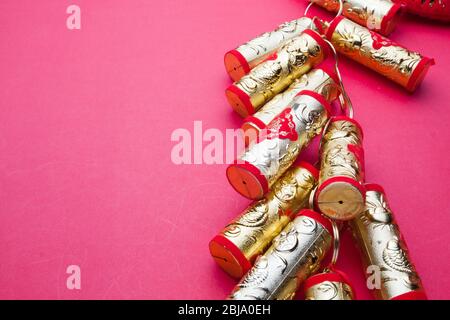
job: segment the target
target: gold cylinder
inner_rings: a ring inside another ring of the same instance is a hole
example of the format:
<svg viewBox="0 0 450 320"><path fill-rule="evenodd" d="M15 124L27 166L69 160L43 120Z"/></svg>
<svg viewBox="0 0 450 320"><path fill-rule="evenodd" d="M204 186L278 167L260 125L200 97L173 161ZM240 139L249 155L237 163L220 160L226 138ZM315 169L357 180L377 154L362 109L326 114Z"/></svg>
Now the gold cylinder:
<svg viewBox="0 0 450 320"><path fill-rule="evenodd" d="M372 288L369 288L377 299L386 300L422 300L427 298L422 285L421 280L409 255L405 241L401 234L399 227L389 206L383 188L375 184L366 184L366 199L365 212L351 222L352 231L361 253L366 271L369 266L376 267L380 273L368 274L366 272L367 277L371 277L373 281L371 282ZM377 276L380 276L379 281L377 289Z"/></svg>
<svg viewBox="0 0 450 320"><path fill-rule="evenodd" d="M330 271L310 276L305 282L303 286L304 296L305 294L305 300L355 300L355 294L350 282L349 282L347 278L342 272L334 271Z"/></svg>
<svg viewBox="0 0 450 320"><path fill-rule="evenodd" d="M302 91L294 98L289 106L269 124L264 134L260 136L257 142L246 149L236 162L228 167L226 172L229 182L238 193L250 199L257 200L262 198L270 189L273 185L295 161L302 150L311 142L313 138L321 132L331 113L329 104L323 96L311 91Z"/></svg>
<svg viewBox="0 0 450 320"><path fill-rule="evenodd" d="M225 67L228 74L229 74L233 81L238 81L251 70L266 59L284 44L291 39L301 34L304 30L309 29L316 31L321 29L317 28L322 26L313 22L311 18L307 17L302 17L282 24L272 31L264 33L253 39L226 53L224 59Z"/></svg>
<svg viewBox="0 0 450 320"><path fill-rule="evenodd" d="M293 98L299 93L304 90L308 90L313 91L321 95L330 103L336 99L339 93L339 80L332 66L327 66L322 63L322 64L310 71L306 74L295 80L293 84L285 91L277 95L266 104L258 111L254 114L245 118L245 121L242 126L246 137L249 138L246 142L248 144L261 133L260 132L279 114L288 106Z"/></svg>
<svg viewBox="0 0 450 320"><path fill-rule="evenodd" d="M364 202L365 192L363 184L364 180L364 156L362 146L363 134L360 125L354 120L345 116L340 116L332 118L327 126L322 138L320 150L321 163L320 172L319 185L315 194L315 203L317 208L324 214L331 218L339 220L349 220L353 218L364 210Z"/></svg>
<svg viewBox="0 0 450 320"><path fill-rule="evenodd" d="M226 96L229 103L237 113L244 117L254 113L261 107L276 95L286 89L296 79L310 70L324 59L328 53L329 48L326 43L317 32L309 29L302 32L302 34L290 40L279 49L273 56L250 71L249 73L233 84L226 91Z"/></svg>
<svg viewBox="0 0 450 320"><path fill-rule="evenodd" d="M384 35L389 35L394 29L396 25L399 11L401 9L401 5L394 3L389 0L343 0L343 9L342 14L347 18L369 29ZM339 0L311 0L316 4L324 8L329 11L337 13L339 10Z"/></svg>
<svg viewBox="0 0 450 320"><path fill-rule="evenodd" d="M316 187L319 172L314 166L304 161L292 167L276 182L271 191L261 200L253 203L239 216L229 224L216 236L212 240L209 246L211 255L221 268L235 278L241 278L251 267L257 257L265 251L272 241L290 221L299 210L307 207L311 191Z"/></svg>
<svg viewBox="0 0 450 320"><path fill-rule="evenodd" d="M334 19L329 26L326 33L327 38L331 41L338 52L356 61L402 86L412 93L422 81L426 74L430 66L434 64L434 60L422 56L418 53L409 50L370 30L355 23L341 16Z"/></svg>
<svg viewBox="0 0 450 320"><path fill-rule="evenodd" d="M302 210L296 218L286 226L284 230L275 238L272 245L267 252L256 260L255 264L239 283L228 298L232 300L292 300L303 281L318 270L323 259L331 246L332 240L332 229L330 221L320 214L310 210Z"/></svg>

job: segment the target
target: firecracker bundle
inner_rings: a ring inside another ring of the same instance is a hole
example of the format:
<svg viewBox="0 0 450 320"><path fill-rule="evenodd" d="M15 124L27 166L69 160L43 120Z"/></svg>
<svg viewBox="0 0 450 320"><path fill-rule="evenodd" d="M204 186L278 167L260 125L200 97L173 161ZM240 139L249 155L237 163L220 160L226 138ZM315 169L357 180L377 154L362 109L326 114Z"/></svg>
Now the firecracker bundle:
<svg viewBox="0 0 450 320"><path fill-rule="evenodd" d="M395 43L387 38L398 23L398 14L407 7L411 13L414 1L366 0L312 0L312 4L318 5L338 15L330 21L324 21L316 17L305 16L284 24L241 45L225 54L225 69L234 82L226 91L226 98L233 109L244 118L242 125L246 147L242 154L226 170L228 181L237 192L252 202L214 237L209 245L211 255L220 267L231 276L240 280L227 298L234 300L292 299L299 294L307 300L354 300L357 295L351 283L351 278L336 267L339 254L340 233L350 230L361 254L362 268L374 268L379 271L375 286L369 288L377 299L391 300L427 298L399 227L388 204L382 187L365 181L365 166L363 136L363 127L353 116L353 107L348 94L345 90L337 62L339 53L373 70L412 92L420 85L434 60ZM317 164L296 161L299 156L316 136L320 141ZM448 12L444 9L427 16L443 20Z"/></svg>

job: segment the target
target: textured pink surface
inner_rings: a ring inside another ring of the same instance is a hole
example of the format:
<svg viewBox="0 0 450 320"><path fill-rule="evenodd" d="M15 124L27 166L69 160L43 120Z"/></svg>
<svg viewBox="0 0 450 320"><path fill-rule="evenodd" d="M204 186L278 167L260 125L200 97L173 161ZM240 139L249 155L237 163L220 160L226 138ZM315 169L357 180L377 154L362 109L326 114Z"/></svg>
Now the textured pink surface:
<svg viewBox="0 0 450 320"><path fill-rule="evenodd" d="M237 128L242 121L225 102L224 90L229 83L222 62L224 52L279 23L302 15L306 2L290 0L242 0L88 1L25 1L1 0L0 5L0 201L0 298L47 298L76 299L97 298L218 299L227 295L235 283L215 265L208 252L208 242L224 225L247 205L248 201L234 192L225 178L225 165L173 165L170 158L172 131L177 128L193 129L193 120L203 120L203 128ZM413 95L354 63L344 60L341 65L343 77L356 109L356 117L365 128L367 178L384 186L430 298L450 298L448 268L450 256L448 248L450 215L447 198L449 193L449 70L450 30L443 25L427 23L420 18L404 17L391 39L437 59L420 89ZM358 256L350 237L346 234L338 265L353 278L359 298L370 298L365 286ZM82 9L82 31L71 31L66 28L66 6L77 3ZM81 265L82 289L70 291L66 287L66 267L72 264Z"/></svg>

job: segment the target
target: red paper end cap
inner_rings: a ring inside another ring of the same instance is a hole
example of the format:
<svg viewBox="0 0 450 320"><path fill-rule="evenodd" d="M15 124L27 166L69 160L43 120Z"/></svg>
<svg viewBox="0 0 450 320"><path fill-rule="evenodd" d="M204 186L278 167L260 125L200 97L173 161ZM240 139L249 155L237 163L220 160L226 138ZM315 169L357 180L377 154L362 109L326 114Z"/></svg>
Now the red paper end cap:
<svg viewBox="0 0 450 320"><path fill-rule="evenodd" d="M316 193L315 198L317 200L321 191L326 187L331 184L337 182L342 182L350 184L356 188L357 188L361 195L362 195L364 199L365 197L366 188L357 181L351 178L343 176L336 176L338 177L333 177L326 180L319 186Z"/></svg>
<svg viewBox="0 0 450 320"><path fill-rule="evenodd" d="M390 299L391 300L428 300L427 296L426 296L425 292L421 291L411 291L404 294L399 295Z"/></svg>
<svg viewBox="0 0 450 320"><path fill-rule="evenodd" d="M240 163L236 162L228 167L226 171L227 177L229 182L234 189L239 193L245 197L254 200L258 200L262 198L264 194L268 192L268 183L266 178L260 171L257 167L248 162Z"/></svg>
<svg viewBox="0 0 450 320"><path fill-rule="evenodd" d="M385 192L382 186L378 184L372 183L368 183L364 185L366 192L369 191L373 191L385 194Z"/></svg>
<svg viewBox="0 0 450 320"><path fill-rule="evenodd" d="M235 261L227 261L231 264L236 261L243 272L237 272L235 269L233 273L231 270L226 270L226 265L219 263L223 269L237 278L241 277L251 269L252 264L245 256L239 248L232 242L228 239L222 235L217 235L211 240L209 245L211 253L214 259L226 259L226 257L216 257L213 251L213 246L219 246L224 248L227 253L226 255L232 255L228 258Z"/></svg>
<svg viewBox="0 0 450 320"><path fill-rule="evenodd" d="M418 64L414 70L407 84L406 89L410 92L414 92L416 89L418 87L425 77L430 67L435 64L435 63L434 59L432 59L424 57Z"/></svg>
<svg viewBox="0 0 450 320"><path fill-rule="evenodd" d="M308 162L304 161L301 161L297 163L296 166L299 167L303 168L307 170L313 175L315 180L318 180L319 178L319 171L315 166Z"/></svg>
<svg viewBox="0 0 450 320"><path fill-rule="evenodd" d="M255 112L255 110L250 100L250 97L243 91L233 84L227 88L226 92L226 96L228 101L231 106L237 113L243 117L247 117Z"/></svg>
<svg viewBox="0 0 450 320"><path fill-rule="evenodd" d="M238 81L241 77L250 72L250 66L244 56L238 51L234 49L227 52L224 57L224 62L226 70L229 75L233 81Z"/></svg>
<svg viewBox="0 0 450 320"><path fill-rule="evenodd" d="M397 14L402 7L399 3L395 3L388 12L383 18L381 22L380 31L380 33L386 36L387 36L395 29L397 22L397 18L398 18Z"/></svg>
<svg viewBox="0 0 450 320"><path fill-rule="evenodd" d="M333 239L334 232L333 234L333 232L332 225L330 220L324 216L312 210L308 209L303 209L295 216L297 217L302 216L306 216L314 220L322 225L328 232Z"/></svg>

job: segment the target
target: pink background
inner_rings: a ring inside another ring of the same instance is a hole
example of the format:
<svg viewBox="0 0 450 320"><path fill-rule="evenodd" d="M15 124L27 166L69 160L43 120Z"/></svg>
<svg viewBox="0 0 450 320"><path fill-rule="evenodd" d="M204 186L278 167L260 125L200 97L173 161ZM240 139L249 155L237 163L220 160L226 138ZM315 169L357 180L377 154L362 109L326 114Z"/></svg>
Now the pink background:
<svg viewBox="0 0 450 320"><path fill-rule="evenodd" d="M0 6L0 299L30 298L85 299L89 298L220 299L230 292L235 282L215 265L208 252L208 241L250 202L234 192L225 179L225 165L174 165L171 161L171 132L177 128L192 129L194 120L203 120L203 128L238 128L242 120L227 105L223 92L230 82L223 69L223 53L240 43L285 21L301 16L307 3L299 0L205 0L123 1L1 0ZM341 63L343 77L356 109L356 117L365 128L367 180L384 185L430 299L449 298L448 251L450 213L448 208L449 178L449 74L450 29L442 25L426 22L420 18L404 17L392 37L397 42L435 58L437 63L431 70L421 88L413 95L360 66L345 60ZM354 281L359 298L369 298L358 256L350 237L345 235L339 265ZM74 2L82 9L82 31L71 31L66 28L66 7ZM81 266L82 290L67 290L66 285L66 267L72 264Z"/></svg>

